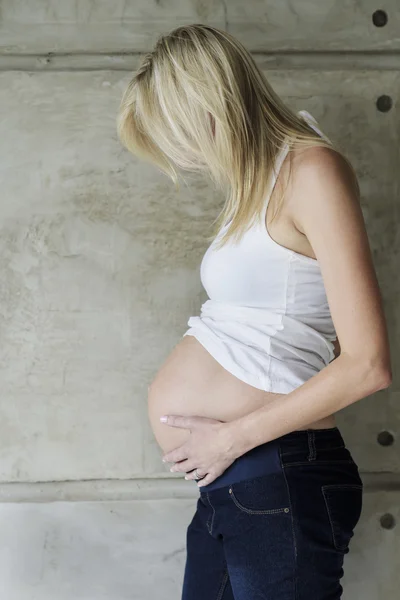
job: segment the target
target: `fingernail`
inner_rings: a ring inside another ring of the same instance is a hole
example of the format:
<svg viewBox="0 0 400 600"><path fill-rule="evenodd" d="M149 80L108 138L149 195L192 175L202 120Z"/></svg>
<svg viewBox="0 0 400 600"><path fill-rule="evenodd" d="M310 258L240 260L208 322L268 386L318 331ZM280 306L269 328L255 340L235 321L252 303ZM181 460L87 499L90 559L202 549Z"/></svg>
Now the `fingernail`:
<svg viewBox="0 0 400 600"><path fill-rule="evenodd" d="M161 416L160 419L161 422L167 422L168 417L166 416Z"/></svg>

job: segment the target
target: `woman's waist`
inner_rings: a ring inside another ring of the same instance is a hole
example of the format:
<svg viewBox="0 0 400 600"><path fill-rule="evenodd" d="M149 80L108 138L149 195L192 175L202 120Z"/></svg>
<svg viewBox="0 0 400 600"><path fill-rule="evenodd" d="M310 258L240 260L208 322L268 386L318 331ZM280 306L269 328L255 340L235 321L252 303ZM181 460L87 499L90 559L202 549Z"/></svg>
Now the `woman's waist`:
<svg viewBox="0 0 400 600"><path fill-rule="evenodd" d="M235 483L267 475L269 480L264 483L270 488L275 474L281 475L284 468L293 467L304 470L308 467L316 469L315 478L323 473L324 481L336 481L336 477L339 472L341 479L345 476L350 485L362 486L357 466L337 426L333 424L332 426L320 429L316 428L308 428L294 431L253 448L237 458L219 477L209 484L200 488L200 492L204 494L222 487L233 486L229 489L229 493L236 494ZM285 508L281 512L288 512L290 508ZM239 499L235 495L236 503Z"/></svg>
<svg viewBox="0 0 400 600"><path fill-rule="evenodd" d="M169 427L160 422L160 417L165 414L187 416L200 416L224 422L231 422L281 399L286 394L280 393L267 392L249 385L240 380L221 367L217 377L214 376L212 380L206 378L201 385L192 385L185 376L181 385L153 388L148 398L148 412L150 424L156 439L164 454L184 443L188 437L190 432L184 429ZM324 419L307 425L303 429L312 428L319 429L332 427L335 422L334 414Z"/></svg>

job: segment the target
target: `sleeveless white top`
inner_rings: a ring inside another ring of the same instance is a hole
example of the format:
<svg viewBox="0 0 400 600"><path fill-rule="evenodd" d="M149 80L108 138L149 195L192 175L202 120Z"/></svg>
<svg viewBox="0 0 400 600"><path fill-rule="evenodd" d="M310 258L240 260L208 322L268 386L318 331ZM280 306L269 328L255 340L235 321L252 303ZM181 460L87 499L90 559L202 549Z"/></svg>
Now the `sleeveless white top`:
<svg viewBox="0 0 400 600"><path fill-rule="evenodd" d="M200 316L191 316L187 324L191 327L183 334L195 336L210 354L228 371L241 380L261 390L278 393L289 393L317 373L334 358L333 341L336 337L318 260L298 253L277 243L271 238L265 225L265 217L269 199L280 169L289 149L287 141L277 156L275 174L272 179L260 220L247 231L238 243L230 240L219 250L214 247L216 241L229 224L223 226L203 256L200 272L202 284L210 298L202 305ZM320 130L315 119L305 110L298 112L323 138L328 139Z"/></svg>

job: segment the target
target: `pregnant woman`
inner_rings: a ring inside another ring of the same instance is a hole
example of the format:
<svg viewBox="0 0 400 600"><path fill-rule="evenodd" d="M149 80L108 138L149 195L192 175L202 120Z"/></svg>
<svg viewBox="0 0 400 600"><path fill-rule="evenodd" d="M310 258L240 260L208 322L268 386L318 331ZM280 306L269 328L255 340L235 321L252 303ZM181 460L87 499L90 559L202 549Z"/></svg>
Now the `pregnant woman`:
<svg viewBox="0 0 400 600"><path fill-rule="evenodd" d="M201 263L201 280L208 296L199 316L191 316L188 329L162 366L149 388L149 418L156 438L172 471L183 472L200 487L196 510L187 530L187 550L182 600L337 600L342 593L343 560L361 512L363 490L358 468L335 422L335 412L391 384L391 367L388 337L381 299L360 204L358 183L353 168L305 109L293 113L275 93L243 46L228 33L202 24L179 27L160 38L152 52L146 55L123 96L118 119L119 138L130 151L156 165L176 182L179 170L203 171L226 192L226 200L216 224L215 233Z"/></svg>

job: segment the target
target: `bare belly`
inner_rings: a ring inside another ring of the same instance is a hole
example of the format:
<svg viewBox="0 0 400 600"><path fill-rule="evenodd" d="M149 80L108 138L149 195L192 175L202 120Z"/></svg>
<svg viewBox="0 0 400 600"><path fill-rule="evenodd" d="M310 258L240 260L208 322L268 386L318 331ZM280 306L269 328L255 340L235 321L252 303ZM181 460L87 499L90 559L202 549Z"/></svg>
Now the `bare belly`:
<svg viewBox="0 0 400 600"><path fill-rule="evenodd" d="M169 426L161 423L159 419L163 414L190 416L203 416L227 422L254 411L284 394L266 392L249 385L236 377L221 366L193 336L186 336L174 347L149 387L148 402L148 415L155 438L161 449L165 453L181 445L190 434L189 430ZM302 428L327 428L335 426L335 417L331 416L310 424Z"/></svg>

